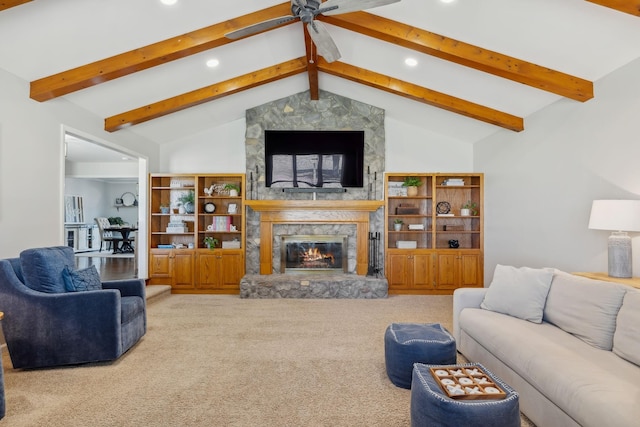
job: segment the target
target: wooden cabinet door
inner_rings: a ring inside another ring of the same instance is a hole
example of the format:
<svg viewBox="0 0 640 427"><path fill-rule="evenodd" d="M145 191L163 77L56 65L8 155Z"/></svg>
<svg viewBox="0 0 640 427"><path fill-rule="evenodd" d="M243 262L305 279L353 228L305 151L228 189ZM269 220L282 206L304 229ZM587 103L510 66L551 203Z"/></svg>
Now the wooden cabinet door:
<svg viewBox="0 0 640 427"><path fill-rule="evenodd" d="M172 251L172 287L180 289L190 289L194 287L194 252L190 250L179 249Z"/></svg>
<svg viewBox="0 0 640 427"><path fill-rule="evenodd" d="M155 250L150 251L149 268L149 275L151 279L158 278L171 278L171 250L163 250L161 251Z"/></svg>
<svg viewBox="0 0 640 427"><path fill-rule="evenodd" d="M408 287L410 283L410 273L408 264L409 260L407 254L390 253L388 256L388 266L386 274L388 285L390 289L402 289Z"/></svg>
<svg viewBox="0 0 640 427"><path fill-rule="evenodd" d="M475 253L462 253L460 256L460 268L459 287L468 287L479 286L482 284L480 264L480 255Z"/></svg>
<svg viewBox="0 0 640 427"><path fill-rule="evenodd" d="M440 253L437 255L436 278L436 288L441 289L456 289L458 286L458 268L459 264L458 259L459 253Z"/></svg>
<svg viewBox="0 0 640 427"><path fill-rule="evenodd" d="M244 275L244 259L242 251L223 251L220 261L220 287L228 289L239 289L239 285L241 280Z"/></svg>
<svg viewBox="0 0 640 427"><path fill-rule="evenodd" d="M433 289L432 264L432 254L413 254L408 257L410 257L409 263L412 264L412 287L418 289Z"/></svg>
<svg viewBox="0 0 640 427"><path fill-rule="evenodd" d="M197 278L198 288L205 289L216 289L220 287L220 262L221 258L220 251L209 251L205 252L199 252L198 257L198 280Z"/></svg>

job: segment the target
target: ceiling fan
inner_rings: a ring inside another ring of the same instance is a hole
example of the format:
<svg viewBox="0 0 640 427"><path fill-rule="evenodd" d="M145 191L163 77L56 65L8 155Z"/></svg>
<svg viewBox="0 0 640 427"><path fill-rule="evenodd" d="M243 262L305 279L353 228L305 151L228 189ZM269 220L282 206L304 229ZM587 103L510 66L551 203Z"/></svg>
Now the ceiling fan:
<svg viewBox="0 0 640 427"><path fill-rule="evenodd" d="M315 20L317 15L334 15L358 11L398 2L401 0L328 0L324 2L317 0L291 0L291 8L292 16L284 16L268 20L233 31L224 35L230 39L238 39L264 31L294 20L299 19L307 25L308 32L316 47L318 54L328 62L333 62L339 59L341 55L335 43L323 23Z"/></svg>

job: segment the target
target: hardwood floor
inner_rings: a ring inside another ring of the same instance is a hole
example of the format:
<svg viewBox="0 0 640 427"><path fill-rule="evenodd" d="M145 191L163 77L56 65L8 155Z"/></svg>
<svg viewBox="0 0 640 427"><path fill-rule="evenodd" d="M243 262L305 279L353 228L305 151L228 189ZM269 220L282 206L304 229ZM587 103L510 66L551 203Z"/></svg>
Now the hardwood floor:
<svg viewBox="0 0 640 427"><path fill-rule="evenodd" d="M76 268L81 269L90 267L91 265L95 265L103 281L133 278L137 277L134 258L117 258L95 257L76 257Z"/></svg>

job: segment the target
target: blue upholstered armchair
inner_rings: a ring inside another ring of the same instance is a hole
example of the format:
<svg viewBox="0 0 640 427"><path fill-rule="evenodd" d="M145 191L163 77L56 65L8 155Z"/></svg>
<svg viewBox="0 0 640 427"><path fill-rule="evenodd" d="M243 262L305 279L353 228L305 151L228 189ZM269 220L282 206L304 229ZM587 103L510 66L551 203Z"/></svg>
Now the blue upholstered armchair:
<svg viewBox="0 0 640 427"><path fill-rule="evenodd" d="M5 312L2 326L11 360L14 368L35 368L112 360L116 359L133 346L146 333L146 306L144 281L139 279L100 282L96 271L76 271L73 249L65 246L30 249L23 251L18 258L0 260L0 311ZM97 286L88 277L87 272L94 274Z"/></svg>

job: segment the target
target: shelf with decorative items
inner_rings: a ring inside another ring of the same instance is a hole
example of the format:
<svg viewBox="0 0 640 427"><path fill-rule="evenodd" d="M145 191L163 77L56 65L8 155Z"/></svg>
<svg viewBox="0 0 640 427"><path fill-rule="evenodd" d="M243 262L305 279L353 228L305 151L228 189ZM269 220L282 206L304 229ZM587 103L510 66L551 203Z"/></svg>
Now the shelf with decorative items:
<svg viewBox="0 0 640 427"><path fill-rule="evenodd" d="M470 173L454 174L428 173L386 173L385 178L385 221L386 227L385 240L386 262L385 269L391 293L419 293L448 294L458 286L482 286L483 219L482 215L483 193L483 175ZM401 223L398 230L396 223Z"/></svg>
<svg viewBox="0 0 640 427"><path fill-rule="evenodd" d="M172 292L185 293L226 293L239 291L239 282L244 272L244 249L245 233L244 194L245 174L151 174L150 179L150 230L149 234L150 284L167 283L172 285Z"/></svg>

